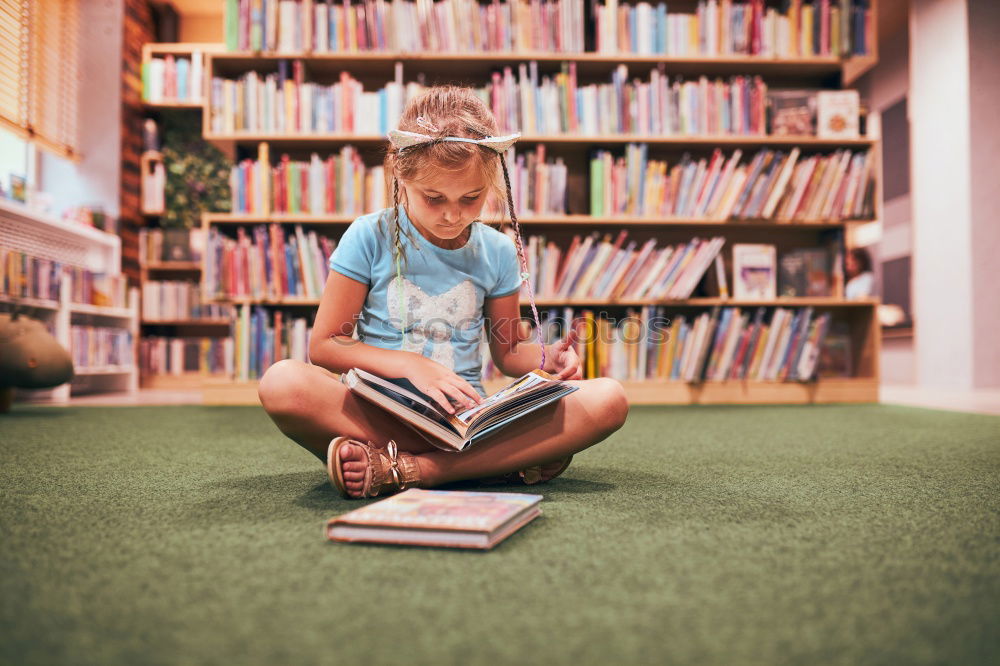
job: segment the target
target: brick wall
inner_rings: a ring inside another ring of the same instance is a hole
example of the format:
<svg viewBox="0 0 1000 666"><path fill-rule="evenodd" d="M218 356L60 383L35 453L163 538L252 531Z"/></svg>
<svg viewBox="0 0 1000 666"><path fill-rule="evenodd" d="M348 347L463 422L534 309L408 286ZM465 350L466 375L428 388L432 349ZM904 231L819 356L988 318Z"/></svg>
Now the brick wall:
<svg viewBox="0 0 1000 666"><path fill-rule="evenodd" d="M122 106L121 123L121 165L120 212L122 244L122 270L134 284L138 284L140 275L138 259L138 230L145 224L141 211L140 186L141 182L140 157L142 150L142 123L145 115L142 101L141 56L143 44L154 40L153 19L147 0L124 0L121 99Z"/></svg>

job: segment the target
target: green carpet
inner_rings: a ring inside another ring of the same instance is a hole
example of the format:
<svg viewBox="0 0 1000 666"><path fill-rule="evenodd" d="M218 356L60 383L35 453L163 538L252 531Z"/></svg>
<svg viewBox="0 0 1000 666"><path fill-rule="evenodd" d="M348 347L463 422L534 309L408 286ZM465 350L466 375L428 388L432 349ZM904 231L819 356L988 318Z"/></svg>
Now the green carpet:
<svg viewBox="0 0 1000 666"><path fill-rule="evenodd" d="M331 544L323 540L324 519L360 505L338 499L317 460L282 438L260 409L227 407L55 408L17 406L0 423L0 664L389 664L619 664L997 663L1000 651L1000 418L885 406L633 408L627 426L608 441L578 456L564 477L542 487L544 516L488 553Z"/></svg>

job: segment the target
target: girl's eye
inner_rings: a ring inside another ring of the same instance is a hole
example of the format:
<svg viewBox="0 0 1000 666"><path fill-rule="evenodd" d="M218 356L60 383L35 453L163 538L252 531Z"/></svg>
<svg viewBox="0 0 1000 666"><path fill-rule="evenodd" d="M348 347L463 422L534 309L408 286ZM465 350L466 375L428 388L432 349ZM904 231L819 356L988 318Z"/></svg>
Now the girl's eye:
<svg viewBox="0 0 1000 666"><path fill-rule="evenodd" d="M445 197L431 197L425 196L425 200L430 204L439 204L445 201ZM463 197L463 202L468 203L474 203L479 199L481 195L476 195L469 197Z"/></svg>

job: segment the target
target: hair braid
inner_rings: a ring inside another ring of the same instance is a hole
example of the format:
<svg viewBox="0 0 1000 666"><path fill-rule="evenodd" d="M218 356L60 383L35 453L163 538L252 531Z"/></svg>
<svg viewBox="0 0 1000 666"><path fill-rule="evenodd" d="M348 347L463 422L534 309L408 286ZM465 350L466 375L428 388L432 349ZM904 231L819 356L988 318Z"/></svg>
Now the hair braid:
<svg viewBox="0 0 1000 666"><path fill-rule="evenodd" d="M403 258L403 250L400 230L399 207L399 181L394 176L393 181L393 211L392 224L394 264L395 262L397 285L399 293L400 334L405 334L405 317L404 294L401 263Z"/></svg>
<svg viewBox="0 0 1000 666"><path fill-rule="evenodd" d="M536 327L537 336L541 350L541 360L540 369L544 369L546 353L539 317L529 276L527 263L522 243L521 234L513 201L508 171L503 153L498 153L506 188L506 194L508 209L515 231L515 242L518 255L521 265L521 279L527 287L528 297Z"/></svg>

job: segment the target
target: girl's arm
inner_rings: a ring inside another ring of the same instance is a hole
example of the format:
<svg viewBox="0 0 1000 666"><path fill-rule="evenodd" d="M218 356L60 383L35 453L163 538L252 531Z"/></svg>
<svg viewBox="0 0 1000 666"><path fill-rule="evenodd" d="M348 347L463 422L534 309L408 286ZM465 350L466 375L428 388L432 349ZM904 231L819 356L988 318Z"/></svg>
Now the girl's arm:
<svg viewBox="0 0 1000 666"><path fill-rule="evenodd" d="M368 286L334 271L330 271L316 316L309 344L309 361L336 373L343 373L355 366L381 376L402 377L406 352L382 349L352 338L360 312L368 293Z"/></svg>
<svg viewBox="0 0 1000 666"><path fill-rule="evenodd" d="M449 400L470 406L480 401L480 396L471 385L452 371L429 358L407 351L382 349L362 342L352 337L369 289L367 285L347 277L335 271L331 271L325 286L310 338L309 356L312 363L336 373L342 373L356 367L384 377L406 377L421 391L435 400L451 414L455 411Z"/></svg>
<svg viewBox="0 0 1000 666"><path fill-rule="evenodd" d="M541 363L541 346L536 342L521 341L519 337L520 312L519 305L519 292L507 296L485 299L484 310L492 359L497 368L507 376L518 377L539 367ZM567 339L546 346L545 365L543 370L556 375L561 379L582 379L582 367L575 351Z"/></svg>

